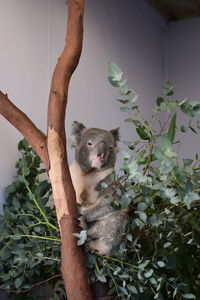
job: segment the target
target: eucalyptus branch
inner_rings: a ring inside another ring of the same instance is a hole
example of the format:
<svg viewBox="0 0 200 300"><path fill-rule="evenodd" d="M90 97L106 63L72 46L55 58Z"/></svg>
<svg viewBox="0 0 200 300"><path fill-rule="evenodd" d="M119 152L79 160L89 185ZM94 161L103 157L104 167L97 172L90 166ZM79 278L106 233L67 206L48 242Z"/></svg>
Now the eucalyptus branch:
<svg viewBox="0 0 200 300"><path fill-rule="evenodd" d="M19 235L22 237L35 238L45 240L54 241L60 243L61 243L61 239L60 239L53 237L38 236L34 235Z"/></svg>
<svg viewBox="0 0 200 300"><path fill-rule="evenodd" d="M111 260L115 262L117 262L124 265L127 265L135 269L139 270L139 267L137 266L126 262L113 257L105 256L102 257L105 258L107 260Z"/></svg>
<svg viewBox="0 0 200 300"><path fill-rule="evenodd" d="M149 148L149 152L146 165L143 172L143 175L145 175L149 167L151 160L151 156L153 151L154 145L148 144Z"/></svg>
<svg viewBox="0 0 200 300"><path fill-rule="evenodd" d="M28 288L24 290L21 290L20 293L25 293L29 291L35 287L38 286L43 285L45 283L49 282L51 280L58 278L62 276L61 274L56 274L58 275L55 275L51 277L40 282L36 283L32 285ZM5 288L1 288L0 286L0 290L5 290L11 293L19 293L19 290L13 290Z"/></svg>
<svg viewBox="0 0 200 300"><path fill-rule="evenodd" d="M42 259L47 260L56 261L54 262L59 262L62 260L60 259L55 258L51 257L48 257L42 256ZM39 259L39 257L35 256L31 256L35 259Z"/></svg>
<svg viewBox="0 0 200 300"><path fill-rule="evenodd" d="M172 116L172 113L170 113L167 119L162 126L159 132L159 134L162 134L166 129L166 127L170 120Z"/></svg>
<svg viewBox="0 0 200 300"><path fill-rule="evenodd" d="M55 237L38 236L37 235L21 234L17 234L13 235L5 235L4 238L12 238L16 236L20 238L22 237L42 239L43 240L55 241L56 242L61 243L61 239L59 239Z"/></svg>
<svg viewBox="0 0 200 300"><path fill-rule="evenodd" d="M148 121L147 123L147 121L144 117L140 110L138 109L140 108L136 108L136 110L143 121L146 128L149 132L151 136L152 135L153 137L152 130L153 132L152 127L151 129Z"/></svg>
<svg viewBox="0 0 200 300"><path fill-rule="evenodd" d="M47 226L48 226L57 231L59 231L59 229L57 227L50 223L46 215L37 201L36 197L34 195L28 185L26 183L26 186L25 184L26 188L30 195L32 195L31 199L33 200L36 206L41 214L44 218L46 222Z"/></svg>
<svg viewBox="0 0 200 300"><path fill-rule="evenodd" d="M34 218L39 222L41 222L41 220L39 218L32 214L18 214L15 216L28 216Z"/></svg>
<svg viewBox="0 0 200 300"><path fill-rule="evenodd" d="M100 260L100 262L105 268L106 266L110 269L111 269L112 272L110 273L112 281L113 281L115 288L115 289L117 293L117 297L120 297L118 290L118 285L113 275L112 274L113 270L114 271L108 263L104 263L104 262Z"/></svg>
<svg viewBox="0 0 200 300"><path fill-rule="evenodd" d="M40 222L29 225L28 228L37 227L35 226L43 225L47 225L47 223L45 222L40 221Z"/></svg>

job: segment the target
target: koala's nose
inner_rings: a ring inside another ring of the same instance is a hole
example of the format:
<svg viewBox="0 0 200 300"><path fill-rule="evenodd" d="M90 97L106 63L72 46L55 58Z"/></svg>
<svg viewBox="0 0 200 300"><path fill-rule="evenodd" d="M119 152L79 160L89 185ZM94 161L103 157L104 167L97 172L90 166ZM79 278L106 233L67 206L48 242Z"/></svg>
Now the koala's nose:
<svg viewBox="0 0 200 300"><path fill-rule="evenodd" d="M106 155L106 143L102 141L98 143L97 148L97 157L101 158L99 159L104 159Z"/></svg>

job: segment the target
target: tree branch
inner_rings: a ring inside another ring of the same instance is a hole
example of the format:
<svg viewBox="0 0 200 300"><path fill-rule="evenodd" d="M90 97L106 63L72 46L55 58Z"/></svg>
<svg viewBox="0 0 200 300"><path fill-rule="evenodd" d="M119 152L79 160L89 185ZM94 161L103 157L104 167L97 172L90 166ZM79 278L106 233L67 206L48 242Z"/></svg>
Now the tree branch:
<svg viewBox="0 0 200 300"><path fill-rule="evenodd" d="M68 0L68 18L66 40L65 46L56 66L53 76L49 99L48 114L48 138L34 125L32 121L9 100L7 96L0 92L0 113L15 127L20 131L40 157L44 163L47 171L49 170L49 176L52 184L54 199L57 215L58 222L60 229L62 242L61 253L61 260L62 264L61 268L68 300L91 300L92 298L89 286L86 268L83 253L81 248L77 246L77 240L72 234L79 231L76 222L77 210L75 192L71 180L67 158L66 145L65 122L65 116L69 83L72 75L78 64L82 49L84 0Z"/></svg>
<svg viewBox="0 0 200 300"><path fill-rule="evenodd" d="M84 0L68 0L68 18L66 38L66 44L57 64L53 75L49 99L48 114L48 134L47 141L50 164L49 176L51 181L59 226L62 240L61 257L62 264L61 269L67 293L68 300L91 300L92 298L88 283L88 279L82 249L77 246L77 240L72 234L79 231L76 225L77 210L75 192L71 180L67 158L66 145L65 122L65 116L67 101L69 83L72 75L78 64L82 49Z"/></svg>
<svg viewBox="0 0 200 300"><path fill-rule="evenodd" d="M5 118L17 129L18 129L27 140L39 156L44 163L46 170L50 169L49 168L49 160L47 148L47 141L46 137L33 123L27 116L25 113L24 113L19 109L8 99L7 95L3 94L0 90L0 114Z"/></svg>

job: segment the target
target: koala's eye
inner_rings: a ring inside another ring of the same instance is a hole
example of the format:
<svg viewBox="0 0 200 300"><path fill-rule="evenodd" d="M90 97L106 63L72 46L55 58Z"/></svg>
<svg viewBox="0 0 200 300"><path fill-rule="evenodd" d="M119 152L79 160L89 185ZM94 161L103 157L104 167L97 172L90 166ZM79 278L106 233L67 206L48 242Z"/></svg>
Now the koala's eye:
<svg viewBox="0 0 200 300"><path fill-rule="evenodd" d="M92 146L92 142L89 141L87 144L88 146Z"/></svg>
<svg viewBox="0 0 200 300"><path fill-rule="evenodd" d="M111 146L110 145L109 150L113 150L113 147Z"/></svg>

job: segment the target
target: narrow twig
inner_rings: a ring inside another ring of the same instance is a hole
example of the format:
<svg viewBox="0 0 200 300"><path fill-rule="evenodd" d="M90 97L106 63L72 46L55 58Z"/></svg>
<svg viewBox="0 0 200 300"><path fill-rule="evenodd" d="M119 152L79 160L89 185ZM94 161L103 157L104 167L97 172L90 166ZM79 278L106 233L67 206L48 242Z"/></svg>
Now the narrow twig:
<svg viewBox="0 0 200 300"><path fill-rule="evenodd" d="M56 274L58 275L55 275L51 277L40 282L34 284L30 286L31 287L21 291L7 289L5 288L0 288L0 290L5 290L9 292L10 293L25 293L29 291L34 288L34 287L39 286L50 281L51 280L56 279L54 278L58 278L62 276L61 274Z"/></svg>

